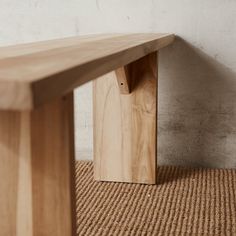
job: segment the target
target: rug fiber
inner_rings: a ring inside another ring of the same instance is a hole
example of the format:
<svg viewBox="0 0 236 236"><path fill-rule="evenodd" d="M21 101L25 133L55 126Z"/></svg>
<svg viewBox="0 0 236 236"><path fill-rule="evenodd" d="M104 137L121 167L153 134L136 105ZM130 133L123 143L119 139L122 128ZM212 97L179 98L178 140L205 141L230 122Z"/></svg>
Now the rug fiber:
<svg viewBox="0 0 236 236"><path fill-rule="evenodd" d="M77 213L77 232L79 236L135 236L144 235L148 236L165 235L197 235L216 236L220 235L225 236L229 235L236 236L236 170L210 169L194 169L179 167L158 167L158 185L147 185L116 183L102 182L97 182L93 180L93 166L92 162L83 162L81 161L76 163L76 179Z"/></svg>

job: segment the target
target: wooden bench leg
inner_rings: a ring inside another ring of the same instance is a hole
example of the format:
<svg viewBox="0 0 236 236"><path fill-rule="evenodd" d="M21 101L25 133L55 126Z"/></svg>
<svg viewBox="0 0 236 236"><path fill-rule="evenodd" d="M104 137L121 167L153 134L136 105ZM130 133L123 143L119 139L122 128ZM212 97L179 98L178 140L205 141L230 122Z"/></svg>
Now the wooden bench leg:
<svg viewBox="0 0 236 236"><path fill-rule="evenodd" d="M43 106L31 112L27 111L22 112L0 111L0 219L0 236L56 236L75 235L75 227L76 217L75 213L74 168L73 111L73 93Z"/></svg>
<svg viewBox="0 0 236 236"><path fill-rule="evenodd" d="M157 53L153 53L138 60L128 65L122 70L117 71L117 73L113 72L99 78L93 82L94 106L94 151L95 179L103 181L111 181L152 184L156 184L156 159L157 137Z"/></svg>

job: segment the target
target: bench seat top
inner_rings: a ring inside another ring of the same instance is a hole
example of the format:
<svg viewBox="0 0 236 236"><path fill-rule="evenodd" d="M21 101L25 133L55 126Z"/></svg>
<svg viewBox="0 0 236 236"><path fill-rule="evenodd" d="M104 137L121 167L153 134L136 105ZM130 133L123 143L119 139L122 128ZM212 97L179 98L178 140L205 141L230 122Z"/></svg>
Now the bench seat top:
<svg viewBox="0 0 236 236"><path fill-rule="evenodd" d="M174 39L174 34L162 34L156 33L154 34L120 34L98 35L83 36L52 40L4 47L0 47L0 109L15 110L25 110L32 109L52 99L63 95L71 91L77 87L89 81L109 72L132 62L140 58L172 43Z"/></svg>

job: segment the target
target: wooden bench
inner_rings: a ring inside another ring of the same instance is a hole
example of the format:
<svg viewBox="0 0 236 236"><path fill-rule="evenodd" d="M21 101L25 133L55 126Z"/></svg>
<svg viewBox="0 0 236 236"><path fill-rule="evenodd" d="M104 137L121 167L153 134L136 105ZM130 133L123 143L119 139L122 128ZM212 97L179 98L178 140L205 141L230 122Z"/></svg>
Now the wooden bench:
<svg viewBox="0 0 236 236"><path fill-rule="evenodd" d="M173 42L175 36L168 34L138 34L118 35L98 35L69 38L5 47L0 48L0 200L0 235L15 236L60 236L75 235L75 218L74 145L73 90L77 87L93 79L94 107L94 163L96 180L156 184L157 99L157 51Z"/></svg>

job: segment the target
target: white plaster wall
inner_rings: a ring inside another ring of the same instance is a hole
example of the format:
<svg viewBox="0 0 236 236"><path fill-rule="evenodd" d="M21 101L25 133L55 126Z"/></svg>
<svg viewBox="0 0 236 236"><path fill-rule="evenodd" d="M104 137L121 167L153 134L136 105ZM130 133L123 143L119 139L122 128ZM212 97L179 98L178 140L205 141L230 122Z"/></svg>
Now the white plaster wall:
<svg viewBox="0 0 236 236"><path fill-rule="evenodd" d="M158 142L159 164L173 164L182 165L224 167L236 167L236 49L235 45L236 37L236 1L232 0L144 0L52 0L48 1L42 0L0 0L0 46L39 40L95 33L124 32L173 32L179 36L174 45L161 51L160 55L159 86L159 112L158 123L159 127ZM92 99L91 84L87 84L76 91L75 111L76 115L76 154L81 159L92 158Z"/></svg>

